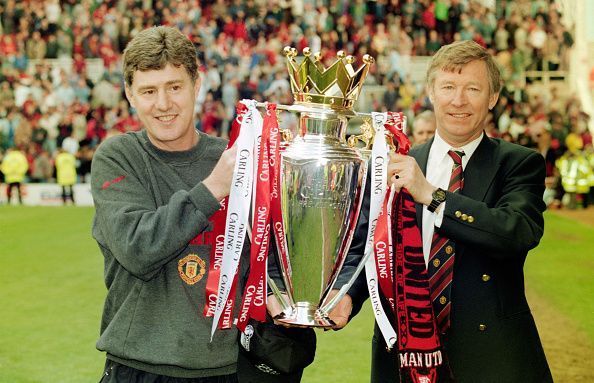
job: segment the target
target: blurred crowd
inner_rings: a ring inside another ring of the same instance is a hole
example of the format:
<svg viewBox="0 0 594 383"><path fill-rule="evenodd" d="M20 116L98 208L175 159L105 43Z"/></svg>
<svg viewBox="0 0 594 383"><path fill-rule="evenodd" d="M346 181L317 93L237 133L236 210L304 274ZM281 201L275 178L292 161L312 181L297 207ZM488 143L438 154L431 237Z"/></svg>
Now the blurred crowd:
<svg viewBox="0 0 594 383"><path fill-rule="evenodd" d="M567 137L580 136L583 154L591 151L592 141L586 127L589 116L584 114L577 99L563 96L562 89L553 87L531 93L529 71L563 71L568 69L568 56L573 43L571 27L562 23L562 8L553 0L486 1L470 0L295 0L213 0L209 1L143 0L64 0L22 1L8 0L0 2L0 158L11 148L20 150L27 159L26 181L45 182L55 180L55 158L60 148L76 157L79 182L86 181L95 147L108 136L141 129L140 123L124 97L120 59L127 42L143 28L160 24L175 26L189 36L196 46L200 63L201 91L196 101L197 128L209 134L227 136L237 101L244 98L291 104L292 100L282 48L288 46L320 52L323 63L330 65L340 49L356 57L355 65L361 65L364 53L376 58L365 84L380 86L382 97L374 100L373 110L404 111L415 130L415 117L432 107L421 83L414 82L409 72L411 57L433 55L442 44L471 39L490 49L500 65L505 81L500 101L493 112L488 134L531 146L549 156L551 182L557 191L550 203L557 203L563 196L559 167L553 164L567 152ZM280 119L285 128L293 128L297 119L285 113Z"/></svg>

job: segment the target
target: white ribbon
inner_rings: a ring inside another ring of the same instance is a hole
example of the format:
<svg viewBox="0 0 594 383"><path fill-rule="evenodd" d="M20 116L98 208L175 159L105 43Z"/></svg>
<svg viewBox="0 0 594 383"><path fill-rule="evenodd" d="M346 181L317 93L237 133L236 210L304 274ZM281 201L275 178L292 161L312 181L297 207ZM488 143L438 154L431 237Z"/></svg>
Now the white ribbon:
<svg viewBox="0 0 594 383"><path fill-rule="evenodd" d="M368 288L374 315L377 323L389 349L393 347L397 340L397 336L395 331L386 315L380 299L380 293L378 277L376 267L376 260L374 248L374 235L378 219L387 191L387 180L388 148L386 142L384 126L387 120L387 113L380 113L372 112L372 118L375 134L372 151L371 166L371 176L369 224L365 248L365 256L366 260L365 269Z"/></svg>
<svg viewBox="0 0 594 383"><path fill-rule="evenodd" d="M255 147L254 142L257 130L261 132L263 120L257 109L255 100L242 100L241 102L249 108L243 117L239 134L236 142L237 148L237 154L229 197L223 252L216 304L211 331L211 342L228 298L239 263L245 239L248 222L250 206L252 201L252 188L254 173L254 153Z"/></svg>

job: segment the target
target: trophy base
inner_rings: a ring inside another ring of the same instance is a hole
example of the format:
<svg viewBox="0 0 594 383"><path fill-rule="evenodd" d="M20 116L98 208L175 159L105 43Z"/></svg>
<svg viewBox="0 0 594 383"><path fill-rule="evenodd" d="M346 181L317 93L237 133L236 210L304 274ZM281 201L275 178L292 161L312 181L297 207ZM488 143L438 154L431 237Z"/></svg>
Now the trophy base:
<svg viewBox="0 0 594 383"><path fill-rule="evenodd" d="M317 307L307 302L297 302L294 308L288 310L290 313L283 312L274 318L276 321L284 325L299 327L306 327L329 328L333 327L336 324L328 317L318 312Z"/></svg>

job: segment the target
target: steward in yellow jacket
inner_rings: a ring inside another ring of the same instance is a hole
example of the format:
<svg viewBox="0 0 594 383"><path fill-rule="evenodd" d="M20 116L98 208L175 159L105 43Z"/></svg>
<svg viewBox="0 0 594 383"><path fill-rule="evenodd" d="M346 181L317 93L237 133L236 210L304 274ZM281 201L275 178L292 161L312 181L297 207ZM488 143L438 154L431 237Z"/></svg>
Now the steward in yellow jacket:
<svg viewBox="0 0 594 383"><path fill-rule="evenodd" d="M62 198L65 205L68 199L70 199L74 205L73 190L73 186L76 182L77 173L76 172L76 157L72 154L62 149L61 148L55 159L56 174L57 178L57 183L62 186Z"/></svg>
<svg viewBox="0 0 594 383"><path fill-rule="evenodd" d="M7 152L1 164L0 169L4 175L5 181L8 184L7 193L8 202L10 203L12 195L13 188L17 189L19 201L22 205L22 194L21 185L25 178L28 168L29 168L27 158L21 151L15 148L10 148Z"/></svg>

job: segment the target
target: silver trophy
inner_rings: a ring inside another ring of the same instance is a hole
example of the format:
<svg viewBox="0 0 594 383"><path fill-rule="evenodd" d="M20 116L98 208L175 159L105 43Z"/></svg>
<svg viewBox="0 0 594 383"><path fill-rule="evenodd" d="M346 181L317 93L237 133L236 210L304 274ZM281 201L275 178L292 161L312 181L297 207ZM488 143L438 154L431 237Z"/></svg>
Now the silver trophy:
<svg viewBox="0 0 594 383"><path fill-rule="evenodd" d="M271 280L271 288L284 310L275 320L290 325L316 327L330 327L334 325L327 315L346 292L346 287L338 295L330 298L329 294L343 265L357 221L362 198L362 186L367 168L367 156L350 141L345 140L348 120L358 114L352 110L374 58L367 55L363 58L364 64L357 70L352 69L354 58L338 51L338 59L326 69L321 62L319 54L312 55L308 47L303 51L304 57L298 62L296 49L287 47L284 51L286 57L295 104L285 109L299 113L299 126L297 135L291 140L282 154L281 167L281 193L282 213L288 253L287 264L280 260L282 276L287 290L284 295ZM354 276L348 285L352 284Z"/></svg>

